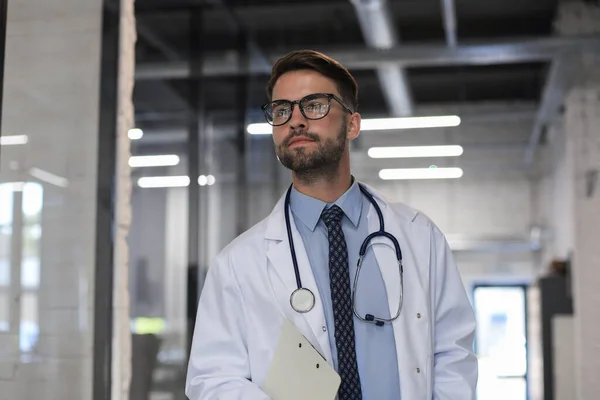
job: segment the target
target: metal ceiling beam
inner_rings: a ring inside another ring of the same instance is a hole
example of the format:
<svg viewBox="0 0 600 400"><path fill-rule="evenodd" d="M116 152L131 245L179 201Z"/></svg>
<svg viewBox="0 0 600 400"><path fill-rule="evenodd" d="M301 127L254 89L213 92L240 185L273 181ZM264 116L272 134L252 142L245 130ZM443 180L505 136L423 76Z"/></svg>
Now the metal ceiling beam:
<svg viewBox="0 0 600 400"><path fill-rule="evenodd" d="M441 0L444 20L444 26L446 41L448 47L455 47L457 44L457 27L455 7L454 0Z"/></svg>
<svg viewBox="0 0 600 400"><path fill-rule="evenodd" d="M374 49L389 49L398 45L398 34L393 22L387 0L350 0L354 5L363 36L368 46ZM404 70L395 63L382 63L376 69L382 92L392 116L402 117L413 115L413 110L409 84Z"/></svg>
<svg viewBox="0 0 600 400"><path fill-rule="evenodd" d="M402 67L446 66L457 65L486 65L546 61L552 60L556 55L566 52L577 53L600 50L600 36L587 36L583 37L550 37L523 39L510 42L499 42L483 44L460 45L453 48L437 45L403 45L384 50L359 47L346 48L322 47L316 49L324 52L352 70L366 70L375 69L385 63L394 63ZM238 54L234 51L227 51L216 54L207 54L203 71L204 76L232 76L244 73L259 74L270 74L270 69L263 62L251 64L247 71L241 71L237 64ZM140 63L136 71L136 79L184 79L190 76L189 66L184 62L161 62L157 63ZM271 64L288 51L264 51L265 56Z"/></svg>
<svg viewBox="0 0 600 400"><path fill-rule="evenodd" d="M581 60L580 55L567 52L556 57L552 62L542 94L541 100L528 145L525 152L525 164L528 168L533 165L542 135L546 128L559 114L564 101L574 79Z"/></svg>

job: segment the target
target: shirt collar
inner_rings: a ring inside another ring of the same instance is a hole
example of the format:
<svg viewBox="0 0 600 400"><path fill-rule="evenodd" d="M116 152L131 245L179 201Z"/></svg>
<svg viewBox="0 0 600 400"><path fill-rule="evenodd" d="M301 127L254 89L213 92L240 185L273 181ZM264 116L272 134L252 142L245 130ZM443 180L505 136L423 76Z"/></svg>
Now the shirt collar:
<svg viewBox="0 0 600 400"><path fill-rule="evenodd" d="M322 212L324 208L331 206L335 204L339 206L355 227L357 227L359 222L362 210L362 194L356 180L349 189L333 203L327 203L299 192L294 186L290 195L290 206L293 213L312 231L316 228Z"/></svg>

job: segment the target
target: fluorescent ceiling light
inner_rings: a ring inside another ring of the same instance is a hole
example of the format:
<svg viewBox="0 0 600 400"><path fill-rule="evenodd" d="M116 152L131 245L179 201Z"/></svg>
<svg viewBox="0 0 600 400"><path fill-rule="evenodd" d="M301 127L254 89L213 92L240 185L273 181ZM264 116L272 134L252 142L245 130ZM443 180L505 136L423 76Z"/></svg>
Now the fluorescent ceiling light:
<svg viewBox="0 0 600 400"><path fill-rule="evenodd" d="M361 122L361 130L384 130L407 129L427 128L450 127L454 127L460 125L461 121L460 117L452 115L453 116L436 116L414 117L390 118L370 119L366 119Z"/></svg>
<svg viewBox="0 0 600 400"><path fill-rule="evenodd" d="M157 188L180 187L186 187L189 185L190 181L189 177L185 176L159 176L155 177L143 177L138 180L138 186L145 188Z"/></svg>
<svg viewBox="0 0 600 400"><path fill-rule="evenodd" d="M130 157L129 162L129 167L148 167L171 166L179 165L180 159L177 155L152 155L150 156L134 156Z"/></svg>
<svg viewBox="0 0 600 400"><path fill-rule="evenodd" d="M460 117L452 114L447 116L435 116L413 117L390 118L368 119L361 120L361 131L378 130L389 130L408 129L427 128L454 127L460 125L461 121ZM252 135L263 135L272 134L273 127L267 123L255 123L247 125L247 132Z"/></svg>
<svg viewBox="0 0 600 400"><path fill-rule="evenodd" d="M9 136L0 136L0 145L23 145L28 143L28 136L24 135L11 135Z"/></svg>
<svg viewBox="0 0 600 400"><path fill-rule="evenodd" d="M129 129L128 134L129 139L132 140L138 140L142 138L143 136L143 132L141 129L137 128L131 128L133 129Z"/></svg>
<svg viewBox="0 0 600 400"><path fill-rule="evenodd" d="M190 185L190 180L188 176L157 176L155 177L143 177L138 180L138 186L145 188L159 188L182 187L186 187ZM201 175L198 179L198 183L201 187L206 185L210 186L214 184L216 180L213 175Z"/></svg>
<svg viewBox="0 0 600 400"><path fill-rule="evenodd" d="M214 184L215 182L215 178L213 175L209 175L205 176L206 175L200 175L198 179L198 184L201 186L209 185L210 186Z"/></svg>
<svg viewBox="0 0 600 400"><path fill-rule="evenodd" d="M368 152L369 157L374 158L408 158L431 157L444 157L459 156L463 154L463 148L458 145L441 145L439 146L414 146L392 147L374 147L369 149Z"/></svg>
<svg viewBox="0 0 600 400"><path fill-rule="evenodd" d="M384 169L379 172L379 177L384 180L400 180L423 179L449 179L462 177L463 173L462 169L458 168L415 168L411 169Z"/></svg>
<svg viewBox="0 0 600 400"><path fill-rule="evenodd" d="M247 132L252 135L261 135L272 134L273 127L270 124L266 123L252 123L254 124L249 124L247 127Z"/></svg>

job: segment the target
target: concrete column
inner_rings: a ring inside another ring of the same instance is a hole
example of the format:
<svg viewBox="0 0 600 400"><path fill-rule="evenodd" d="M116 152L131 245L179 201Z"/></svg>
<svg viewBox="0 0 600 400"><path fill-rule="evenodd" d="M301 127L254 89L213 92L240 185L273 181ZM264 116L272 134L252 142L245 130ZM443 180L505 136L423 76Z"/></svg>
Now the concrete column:
<svg viewBox="0 0 600 400"><path fill-rule="evenodd" d="M565 120L566 154L574 184L572 190L574 214L573 222L574 234L573 284L574 298L574 324L575 384L578 400L597 398L600 391L600 308L597 303L600 302L600 273L598 267L600 254L600 54L583 54L581 69L576 84L568 96L565 104L566 108ZM600 6L576 2L561 4L556 26L563 35L588 34L600 34Z"/></svg>
<svg viewBox="0 0 600 400"><path fill-rule="evenodd" d="M575 88L568 99L566 120L567 150L571 155L573 161L574 189L574 243L573 278L575 321L575 347L577 372L576 376L579 399L594 398L600 391L600 382L598 375L600 368L600 308L597 303L600 302L600 273L598 267L600 256L600 186L598 179L600 164L600 81L593 86ZM596 68L600 68L600 62Z"/></svg>
<svg viewBox="0 0 600 400"><path fill-rule="evenodd" d="M131 155L128 132L135 124L134 110L132 98L135 81L135 53L136 31L134 0L120 0L121 7L120 16L120 45L119 68L117 133L116 182L117 195L116 199L114 256L113 323L112 376L112 400L128 400L132 373L130 315L129 268L129 253L127 238L130 229L132 216L131 207L131 171L128 163Z"/></svg>

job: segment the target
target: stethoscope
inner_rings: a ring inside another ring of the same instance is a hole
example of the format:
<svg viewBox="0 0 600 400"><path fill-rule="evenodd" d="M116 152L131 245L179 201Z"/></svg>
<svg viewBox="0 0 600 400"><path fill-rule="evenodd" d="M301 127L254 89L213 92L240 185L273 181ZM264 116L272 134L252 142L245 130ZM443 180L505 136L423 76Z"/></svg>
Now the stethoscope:
<svg viewBox="0 0 600 400"><path fill-rule="evenodd" d="M399 317L403 302L403 274L402 255L399 243L395 237L389 233L385 232L383 215L379 206L371 194L359 183L360 189L374 207L378 215L380 226L379 230L370 234L363 242L360 248L356 274L354 280L352 298L352 306L353 312L359 320L376 324L378 326L383 326L385 322L390 323ZM400 276L400 298L397 313L390 319L376 317L371 314L366 314L364 318L359 315L356 310L356 290L363 260L367 250L372 245L371 241L376 237L386 237L391 241L394 247L398 263ZM297 289L290 295L290 303L293 309L299 313L306 313L312 310L315 304L315 297L311 290L302 286L293 240L289 214L290 196L292 188L291 185L287 192L284 205L285 211L285 216L288 238L297 284Z"/></svg>

